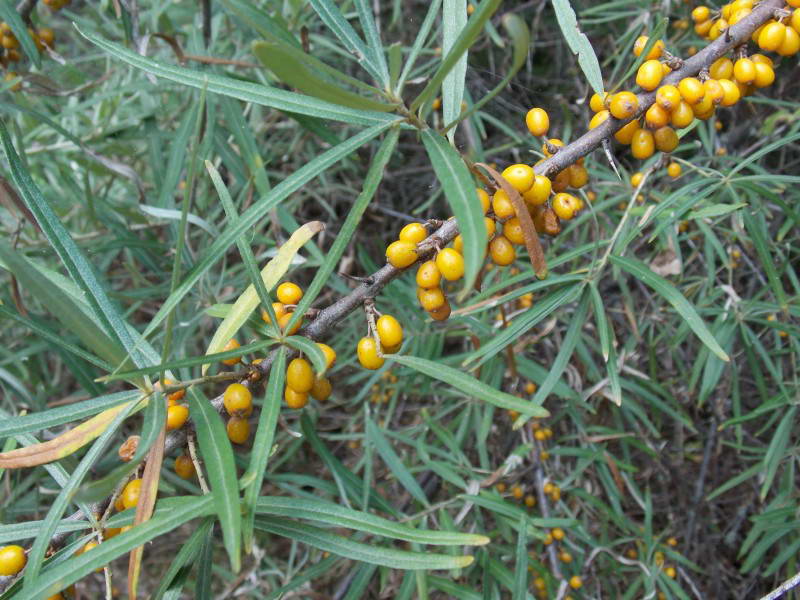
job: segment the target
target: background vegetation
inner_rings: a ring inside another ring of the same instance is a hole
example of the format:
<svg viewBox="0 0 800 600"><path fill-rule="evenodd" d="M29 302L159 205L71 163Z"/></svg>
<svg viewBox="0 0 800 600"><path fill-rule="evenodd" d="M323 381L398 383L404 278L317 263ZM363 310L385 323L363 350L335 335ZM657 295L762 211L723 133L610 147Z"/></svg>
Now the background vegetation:
<svg viewBox="0 0 800 600"><path fill-rule="evenodd" d="M123 478L116 449L131 433L156 443L164 406L133 414L142 374L98 382L99 377L150 365L153 381L167 368L179 382L201 377L202 357L222 319L262 266L301 224L319 220L326 227L295 256L287 276L305 289L317 282L316 309L333 304L384 264L384 250L406 222L452 216L419 122L397 129L404 112L372 112L384 99L364 87L405 79L399 99L409 107L439 69L460 23L464 2L251 0L119 2L34 7L32 22L55 30L55 47L36 65L25 56L3 87L2 292L0 310L0 437L5 451L53 438L106 408L126 406L97 441L49 465L1 471L0 543L33 546L25 582L0 577L1 598L36 598L58 593L93 598L125 593L128 551L145 541L138 595L171 598L564 598L754 598L798 572L797 421L800 294L797 57L780 60L775 84L691 127L672 156L684 173L670 179L660 154L642 163L614 144L615 173L601 148L584 159L592 180L580 193L588 208L543 243L550 275L538 282L522 249L513 267L481 269L477 290L461 298L453 287L451 319L435 324L417 305L413 272L393 280L376 299L377 308L400 319L407 337L400 354L457 369L462 378L445 384L403 357L374 372L360 368L354 350L367 325L361 309L333 321L324 336L337 353L331 398L298 411L255 411L253 425L276 419L254 442L232 448L205 399L220 395L225 384L213 381L191 388L190 409L212 495L204 497L198 479L182 480L172 470L185 442L167 448L152 519L80 556L73 554L101 530L132 523L133 510L108 518L103 500ZM551 2L484 2L469 20L485 16L463 66L463 96L467 111L519 67L507 85L455 128L454 145L469 161L506 165L539 160L541 143L527 132L523 116L534 105L550 112L552 136L573 141L587 129L591 87L561 32ZM690 27L691 2L571 2L598 60L607 90L623 82L636 58L629 50L638 35L660 32L672 54L687 57L706 44ZM350 80L309 64L308 93L334 103L299 96L254 54L253 42L265 39L307 52ZM437 89L422 103L420 118L436 129L460 113L458 66L442 110L431 108ZM495 389L547 408L551 416L517 427ZM243 344L274 340L254 313L237 337ZM283 387L276 369L255 404L274 407ZM344 21L367 42L368 58L355 60ZM715 352L695 334L698 314L723 352ZM525 39L510 14L529 27L531 40L521 58L513 43ZM219 502L237 502L245 497L244 525ZM331 81L363 99L325 97ZM239 531L256 533L239 567ZM59 519L90 504L100 518ZM245 353L246 361L265 355L264 343ZM628 180L638 170L648 175L637 190ZM472 377L491 389L467 394ZM584 587L568 591L566 581L577 574ZM334 242L344 254L330 259Z"/></svg>

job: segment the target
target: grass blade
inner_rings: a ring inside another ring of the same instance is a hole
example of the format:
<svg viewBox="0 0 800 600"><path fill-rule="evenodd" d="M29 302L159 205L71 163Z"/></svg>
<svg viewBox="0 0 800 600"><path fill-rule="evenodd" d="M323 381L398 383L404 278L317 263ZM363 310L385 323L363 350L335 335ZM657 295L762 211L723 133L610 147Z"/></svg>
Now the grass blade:
<svg viewBox="0 0 800 600"><path fill-rule="evenodd" d="M464 95L468 53L468 47L456 61L452 69L445 77L442 84L442 106L444 122L448 123L457 118L462 111L461 106ZM443 26L442 51L445 56L452 49L467 23L467 0L444 0L442 11L442 20ZM455 126L447 132L448 140L453 143L455 131Z"/></svg>

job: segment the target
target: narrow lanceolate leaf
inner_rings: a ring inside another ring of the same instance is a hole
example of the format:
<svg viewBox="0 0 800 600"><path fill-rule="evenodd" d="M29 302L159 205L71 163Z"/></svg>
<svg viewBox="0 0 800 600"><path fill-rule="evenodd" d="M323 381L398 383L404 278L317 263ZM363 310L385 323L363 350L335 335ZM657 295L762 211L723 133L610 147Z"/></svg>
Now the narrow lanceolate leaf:
<svg viewBox="0 0 800 600"><path fill-rule="evenodd" d="M321 500L305 498L290 498L278 496L266 496L258 499L256 513L316 521L331 527L343 527L375 535L422 544L451 546L456 545L478 546L488 544L490 539L484 535L443 531L417 529L379 517L368 512L359 511Z"/></svg>
<svg viewBox="0 0 800 600"><path fill-rule="evenodd" d="M488 171L493 178L502 188L511 200L523 231L525 243L533 269L539 279L544 279L548 272L543 250L537 233L531 217L524 200L500 173L485 163L477 163L477 165Z"/></svg>
<svg viewBox="0 0 800 600"><path fill-rule="evenodd" d="M356 7L358 11L359 21L364 32L370 56L371 63L375 64L380 74L380 80L385 89L389 89L391 84L390 71L388 67L376 21L376 15L373 13L372 4L369 0L355 0ZM380 4L375 4L375 10L379 10Z"/></svg>
<svg viewBox="0 0 800 600"><path fill-rule="evenodd" d="M251 453L250 465L240 481L245 490L244 496L245 514L243 522L243 540L246 553L252 552L254 521L256 510L256 504L260 494L265 473L272 448L277 420L280 411L284 388L286 357L287 352L285 347L281 347L271 367L255 437Z"/></svg>
<svg viewBox="0 0 800 600"><path fill-rule="evenodd" d="M468 566L474 561L471 555L451 556L432 553L408 552L380 546L361 543L313 526L297 523L284 518L258 517L255 522L257 528L271 533L292 539L344 557L370 564L375 564L398 569L419 570L461 568Z"/></svg>
<svg viewBox="0 0 800 600"><path fill-rule="evenodd" d="M428 376L448 384L463 392L467 396L479 399L504 409L515 410L524 415L534 417L545 417L551 414L538 403L523 400L494 388L461 371L439 363L416 357L397 355L390 355L388 358Z"/></svg>
<svg viewBox="0 0 800 600"><path fill-rule="evenodd" d="M634 259L612 255L610 257L611 262L620 267L646 284L668 301L697 336L710 350L722 360L728 362L729 358L692 305L668 280L652 272L646 265Z"/></svg>
<svg viewBox="0 0 800 600"><path fill-rule="evenodd" d="M527 564L528 560L527 547L527 526L525 518L521 516L517 529L517 536L516 559L513 586L512 600L527 600L527 591L528 571Z"/></svg>
<svg viewBox="0 0 800 600"><path fill-rule="evenodd" d="M121 412L129 408L132 403L128 402L112 408L108 409L51 440L0 454L0 468L17 469L45 464L65 457L72 454L101 435Z"/></svg>
<svg viewBox="0 0 800 600"><path fill-rule="evenodd" d="M442 86L442 104L443 116L445 123L449 123L461 113L461 104L464 95L466 71L468 56L467 48L458 59L450 72L445 76ZM458 37L466 26L467 20L467 0L444 0L442 11L443 34L442 39L442 52L445 57L454 46ZM455 131L454 127L447 132L449 141L453 142Z"/></svg>
<svg viewBox="0 0 800 600"><path fill-rule="evenodd" d="M430 129L426 129L420 134L437 177L442 185L446 199L457 220L463 240L465 266L464 283L462 296L471 291L483 262L487 243L487 236L484 216L473 179L457 150L442 136Z"/></svg>
<svg viewBox="0 0 800 600"><path fill-rule="evenodd" d="M578 56L578 62L580 67L594 91L599 94L603 92L603 84L602 75L598 59L590 42L584 33L580 30L575 13L568 0L553 0L553 5L556 12L556 16L563 35L573 53Z"/></svg>
<svg viewBox="0 0 800 600"><path fill-rule="evenodd" d="M194 267L185 279L163 304L146 329L144 334L145 338L154 331L187 293L192 290L201 276L222 257L229 247L246 231L257 224L272 209L292 193L309 182L356 149L379 135L393 123L389 122L363 131L320 155L307 163L273 188L267 195L260 199L241 215L238 221L226 228L223 232L198 259Z"/></svg>
<svg viewBox="0 0 800 600"><path fill-rule="evenodd" d="M395 117L382 113L349 108L300 94L210 73L167 64L142 56L120 45L102 38L94 34L84 32L75 27L86 39L115 57L132 66L157 76L174 82L245 101L278 109L286 112L363 125L372 125L394 121Z"/></svg>
<svg viewBox="0 0 800 600"><path fill-rule="evenodd" d="M369 50L364 42L343 15L338 6L331 0L310 0L311 5L329 29L333 32L346 48L357 60L362 67L369 72L371 76L385 87L388 86L388 73L385 63L381 64L375 54Z"/></svg>
<svg viewBox="0 0 800 600"><path fill-rule="evenodd" d="M193 387L188 390L190 410L197 432L199 448L207 471L215 508L222 529L224 546L228 554L232 570L238 572L241 566L241 516L240 501L233 450L221 419L208 400L200 394L197 388Z"/></svg>
<svg viewBox="0 0 800 600"><path fill-rule="evenodd" d="M58 255L74 282L81 287L90 306L102 325L106 334L116 340L128 353L136 366L144 366L151 362L136 345L134 340L116 308L111 302L95 273L92 265L88 262L34 182L15 150L4 122L0 121L0 138L11 169L12 177L25 204L35 216L38 223L54 250Z"/></svg>
<svg viewBox="0 0 800 600"><path fill-rule="evenodd" d="M413 497L425 507L429 506L429 502L424 492L419 484L403 463L381 431L375 424L373 420L366 416L366 432L368 442L376 449L391 473L395 476L405 490L407 490Z"/></svg>
<svg viewBox="0 0 800 600"><path fill-rule="evenodd" d="M445 55L439 67L425 87L411 104L410 109L415 111L426 102L432 99L436 94L444 79L456 65L463 54L468 50L482 30L484 25L500 6L502 0L483 0L469 19L466 26L462 30L449 52Z"/></svg>
<svg viewBox="0 0 800 600"><path fill-rule="evenodd" d="M780 465L782 463L788 449L792 451L789 447L790 436L792 431L795 427L795 416L797 411L797 407L793 405L781 418L780 423L773 434L772 439L763 460L762 473L766 474L760 490L760 498L763 502L769 492Z"/></svg>
<svg viewBox="0 0 800 600"><path fill-rule="evenodd" d="M325 226L320 222L314 221L302 226L293 233L287 242L281 246L276 256L270 260L261 272L262 279L267 290L272 289L287 271L291 265L292 260L302 246ZM235 302L228 315L218 327L205 354L211 354L221 351L230 339L232 339L251 314L259 306L259 296L251 283ZM205 373L209 365L205 364L202 371Z"/></svg>
<svg viewBox="0 0 800 600"><path fill-rule="evenodd" d="M258 41L253 43L252 50L257 59L269 69L283 82L289 86L309 95L331 103L359 110L385 112L391 111L397 108L398 104L390 104L367 98L342 88L337 85L322 78L319 73L313 70L312 58L299 50L276 41Z"/></svg>

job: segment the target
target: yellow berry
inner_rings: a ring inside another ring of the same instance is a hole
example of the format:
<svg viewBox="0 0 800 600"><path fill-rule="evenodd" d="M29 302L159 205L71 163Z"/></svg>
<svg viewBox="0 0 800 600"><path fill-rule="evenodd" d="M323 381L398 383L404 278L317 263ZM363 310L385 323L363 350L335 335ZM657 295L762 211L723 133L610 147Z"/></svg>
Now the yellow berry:
<svg viewBox="0 0 800 600"><path fill-rule="evenodd" d="M302 392L297 392L287 385L284 391L284 399L288 407L292 409L301 409L308 403L308 393Z"/></svg>
<svg viewBox="0 0 800 600"><path fill-rule="evenodd" d="M694 113L691 106L683 100L681 100L671 113L670 122L672 126L681 129L686 127L691 124L694 119Z"/></svg>
<svg viewBox="0 0 800 600"><path fill-rule="evenodd" d="M436 255L435 262L437 267L444 278L449 281L455 281L461 278L464 273L464 260L462 255L452 248L445 248Z"/></svg>
<svg viewBox="0 0 800 600"><path fill-rule="evenodd" d="M570 578L569 583L570 587L574 589L578 589L582 587L583 583L581 578L577 575Z"/></svg>
<svg viewBox="0 0 800 600"><path fill-rule="evenodd" d="M550 179L541 175L536 175L533 183L530 189L523 194L523 199L530 204L536 206L545 204L551 193L552 189L552 183Z"/></svg>
<svg viewBox="0 0 800 600"><path fill-rule="evenodd" d="M545 136L549 128L549 115L543 108L531 108L526 115L526 125L531 134L535 136Z"/></svg>
<svg viewBox="0 0 800 600"><path fill-rule="evenodd" d="M453 241L453 249L460 253L463 253L463 236L459 233Z"/></svg>
<svg viewBox="0 0 800 600"><path fill-rule="evenodd" d="M142 483L142 479L136 478L128 482L121 493L122 503L125 509L129 509L135 507L138 503L140 495Z"/></svg>
<svg viewBox="0 0 800 600"><path fill-rule="evenodd" d="M559 541L563 540L565 536L565 532L561 528L557 527L553 529L552 528L551 533L555 540Z"/></svg>
<svg viewBox="0 0 800 600"><path fill-rule="evenodd" d="M765 25L760 32L757 41L758 45L762 50L769 51L776 51L784 41L786 36L786 26L779 22L775 21Z"/></svg>
<svg viewBox="0 0 800 600"><path fill-rule="evenodd" d="M650 91L656 89L659 85L664 75L662 67L658 60L646 60L638 69L636 77L636 83L644 89Z"/></svg>
<svg viewBox="0 0 800 600"><path fill-rule="evenodd" d="M589 177L588 170L583 166L578 164L574 164L568 167L569 179L569 186L573 188L578 189L584 186L588 183Z"/></svg>
<svg viewBox="0 0 800 600"><path fill-rule="evenodd" d="M403 339L403 330L401 325L397 319L391 315L385 314L376 321L376 330L382 345L388 347L399 346Z"/></svg>
<svg viewBox="0 0 800 600"><path fill-rule="evenodd" d="M775 72L771 66L761 63L755 63L756 76L754 82L755 87L760 89L771 85L775 79Z"/></svg>
<svg viewBox="0 0 800 600"><path fill-rule="evenodd" d="M523 244L525 240L520 220L519 218L513 217L504 223L503 228L503 235L511 242L515 244Z"/></svg>
<svg viewBox="0 0 800 600"><path fill-rule="evenodd" d="M175 459L174 468L175 471L178 476L184 479L190 479L195 475L196 469L190 457L184 454Z"/></svg>
<svg viewBox="0 0 800 600"><path fill-rule="evenodd" d="M276 294L279 301L285 305L295 305L303 298L303 291L297 284L290 282L284 282L278 286Z"/></svg>
<svg viewBox="0 0 800 600"><path fill-rule="evenodd" d="M559 559L566 564L567 564L571 563L573 559L571 554L567 551L563 551L559 553Z"/></svg>
<svg viewBox="0 0 800 600"><path fill-rule="evenodd" d="M291 327L290 331L286 329L292 317L293 313L287 312L278 318L278 325L281 330L286 335L293 335L301 328L303 321L302 317Z"/></svg>
<svg viewBox="0 0 800 600"><path fill-rule="evenodd" d="M655 129L656 128L662 127L669 123L670 113L655 102L648 109L645 114L645 120L648 126Z"/></svg>
<svg viewBox="0 0 800 600"><path fill-rule="evenodd" d="M8 545L0 548L0 576L13 576L20 572L26 565L27 559L24 549L20 546L16 545Z"/></svg>
<svg viewBox="0 0 800 600"><path fill-rule="evenodd" d="M416 262L418 256L416 250L416 244L402 240L397 240L389 245L386 250L386 256L389 263L396 268L402 269L407 267Z"/></svg>
<svg viewBox="0 0 800 600"><path fill-rule="evenodd" d="M692 77L688 77L681 80L678 85L678 88L684 101L691 105L693 105L702 100L705 94L705 89L702 83L696 78Z"/></svg>
<svg viewBox="0 0 800 600"><path fill-rule="evenodd" d="M662 40L657 40L652 47L646 56L646 60L651 60L660 58L664 49L664 44ZM639 57L643 51L649 40L648 36L639 36L634 44L633 51L635 56Z"/></svg>
<svg viewBox="0 0 800 600"><path fill-rule="evenodd" d="M236 444L244 444L249 439L250 427L248 420L246 418L236 417L232 417L227 421L226 430L227 434L230 441Z"/></svg>
<svg viewBox="0 0 800 600"><path fill-rule="evenodd" d="M532 186L535 174L532 168L526 164L514 164L503 170L502 177L516 190L520 193L524 193Z"/></svg>
<svg viewBox="0 0 800 600"><path fill-rule="evenodd" d="M727 57L721 57L713 62L709 68L709 74L714 79L727 79L731 77L733 73L733 61Z"/></svg>
<svg viewBox="0 0 800 600"><path fill-rule="evenodd" d="M224 346L223 351L227 351L234 350L240 347L239 342L234 338L233 338ZM231 366L241 362L241 357L235 357L222 360L223 364Z"/></svg>
<svg viewBox="0 0 800 600"><path fill-rule="evenodd" d="M438 309L444 305L446 300L441 288L436 287L428 289L418 288L417 295L419 301L423 309L429 312Z"/></svg>
<svg viewBox="0 0 800 600"><path fill-rule="evenodd" d="M241 415L247 412L252 406L252 393L247 387L240 383L233 383L227 387L223 395L223 405L230 416Z"/></svg>
<svg viewBox="0 0 800 600"><path fill-rule="evenodd" d="M627 119L632 117L637 111L639 107L638 97L634 93L627 91L623 91L614 95L611 100L609 106L610 113L617 119Z"/></svg>
<svg viewBox="0 0 800 600"><path fill-rule="evenodd" d="M516 259L516 253L510 241L503 236L496 236L490 243L489 248L490 256L494 263L500 266L505 266L510 264Z"/></svg>
<svg viewBox="0 0 800 600"><path fill-rule="evenodd" d="M755 64L748 58L739 58L734 65L734 77L737 82L744 84L751 84L755 79Z"/></svg>
<svg viewBox="0 0 800 600"><path fill-rule="evenodd" d="M677 538L673 537L669 537L667 541L667 544L672 547L677 547L678 543L678 542Z"/></svg>
<svg viewBox="0 0 800 600"><path fill-rule="evenodd" d="M715 105L720 103L724 95L724 90L721 84L716 79L707 79L704 83L705 96L704 100L710 100ZM699 105L695 105L696 108Z"/></svg>
<svg viewBox="0 0 800 600"><path fill-rule="evenodd" d="M515 215L515 210L511 200L503 189L498 189L495 193L492 199L492 208L495 215L498 219L504 219Z"/></svg>
<svg viewBox="0 0 800 600"><path fill-rule="evenodd" d="M542 147L542 152L548 157L552 156L553 154L548 146L553 146L551 147L559 148L564 146L564 142L557 138L550 138Z"/></svg>
<svg viewBox="0 0 800 600"><path fill-rule="evenodd" d="M284 304L280 302L273 302L272 307L277 319L279 319L287 313ZM271 323L271 319L268 312L262 308L261 315L262 320L266 323Z"/></svg>
<svg viewBox="0 0 800 600"><path fill-rule="evenodd" d="M309 394L318 401L323 402L329 397L332 391L332 386L329 379L324 377L315 380L314 384Z"/></svg>
<svg viewBox="0 0 800 600"><path fill-rule="evenodd" d="M418 287L428 289L438 287L441 280L441 273L433 260L428 260L420 265L416 274L416 282Z"/></svg>
<svg viewBox="0 0 800 600"><path fill-rule="evenodd" d="M174 430L179 429L187 422L189 415L189 409L185 406L176 404L168 408L167 412L166 429L169 430Z"/></svg>
<svg viewBox="0 0 800 600"><path fill-rule="evenodd" d="M796 54L800 49L800 33L792 28L786 28L786 35L782 44L778 47L777 52L780 56L787 57Z"/></svg>
<svg viewBox="0 0 800 600"><path fill-rule="evenodd" d="M682 169L680 163L671 162L667 167L667 172L670 177L675 178L679 177L681 173Z"/></svg>
<svg viewBox="0 0 800 600"><path fill-rule="evenodd" d="M608 93L603 91L602 95L595 93L591 96L590 101L590 107L592 111L596 113L601 111L605 109L606 101L608 97Z"/></svg>
<svg viewBox="0 0 800 600"><path fill-rule="evenodd" d="M666 576L673 579L676 577L677 573L675 568L673 567L668 567L663 570Z"/></svg>
<svg viewBox="0 0 800 600"><path fill-rule="evenodd" d="M659 87L656 94L656 103L662 108L667 111L670 111L679 104L682 98L680 92L676 86L668 84Z"/></svg>
<svg viewBox="0 0 800 600"><path fill-rule="evenodd" d="M399 234L399 240L409 242L413 244L418 244L426 238L428 234L425 226L420 223L409 223L402 228Z"/></svg>
<svg viewBox="0 0 800 600"><path fill-rule="evenodd" d="M610 114L608 110L601 110L593 116L588 125L588 129L591 130L597 127L607 120Z"/></svg>
<svg viewBox="0 0 800 600"><path fill-rule="evenodd" d="M485 215L488 211L490 206L490 201L488 193L484 190L480 188L476 188L477 194L482 207L483 212Z"/></svg>
<svg viewBox="0 0 800 600"><path fill-rule="evenodd" d="M306 359L300 358L296 358L291 361L287 367L286 376L286 385L298 392L302 393L306 393L310 391L313 385L314 379L313 371L310 364Z"/></svg>
<svg viewBox="0 0 800 600"><path fill-rule="evenodd" d="M357 348L357 354L360 364L365 368L371 370L379 369L385 362L384 358L378 355L378 349L375 340L371 337L362 337L358 343Z"/></svg>
<svg viewBox="0 0 800 600"><path fill-rule="evenodd" d="M640 160L645 160L654 154L655 144L653 135L649 130L643 129L638 129L634 134L631 141L631 151L634 157Z"/></svg>
<svg viewBox="0 0 800 600"><path fill-rule="evenodd" d="M614 135L615 139L620 143L626 145L630 144L634 135L640 128L638 120L633 120L617 131Z"/></svg>
<svg viewBox="0 0 800 600"><path fill-rule="evenodd" d="M558 217L563 220L569 220L575 217L580 209L580 200L571 194L563 193L557 193L553 199L552 203L552 207Z"/></svg>
<svg viewBox="0 0 800 600"><path fill-rule="evenodd" d="M631 176L630 181L630 182L633 187L638 187L640 184L643 178L643 174L640 172L636 172Z"/></svg>

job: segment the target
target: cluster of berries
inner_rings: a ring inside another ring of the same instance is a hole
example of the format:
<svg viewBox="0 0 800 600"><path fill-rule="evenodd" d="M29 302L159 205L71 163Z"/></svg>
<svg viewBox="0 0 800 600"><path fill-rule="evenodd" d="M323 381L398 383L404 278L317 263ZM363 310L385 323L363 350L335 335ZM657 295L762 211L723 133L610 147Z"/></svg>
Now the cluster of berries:
<svg viewBox="0 0 800 600"><path fill-rule="evenodd" d="M4 68L7 68L10 64L21 60L21 55L19 49L20 43L7 22L0 22L0 45L4 49L0 62ZM29 27L27 31L40 53L44 51L45 47L54 49L55 37L54 31L48 27L42 27L35 31ZM13 82L10 88L13 92L21 90L21 83L17 72L10 70L5 72L4 79L7 82Z"/></svg>

